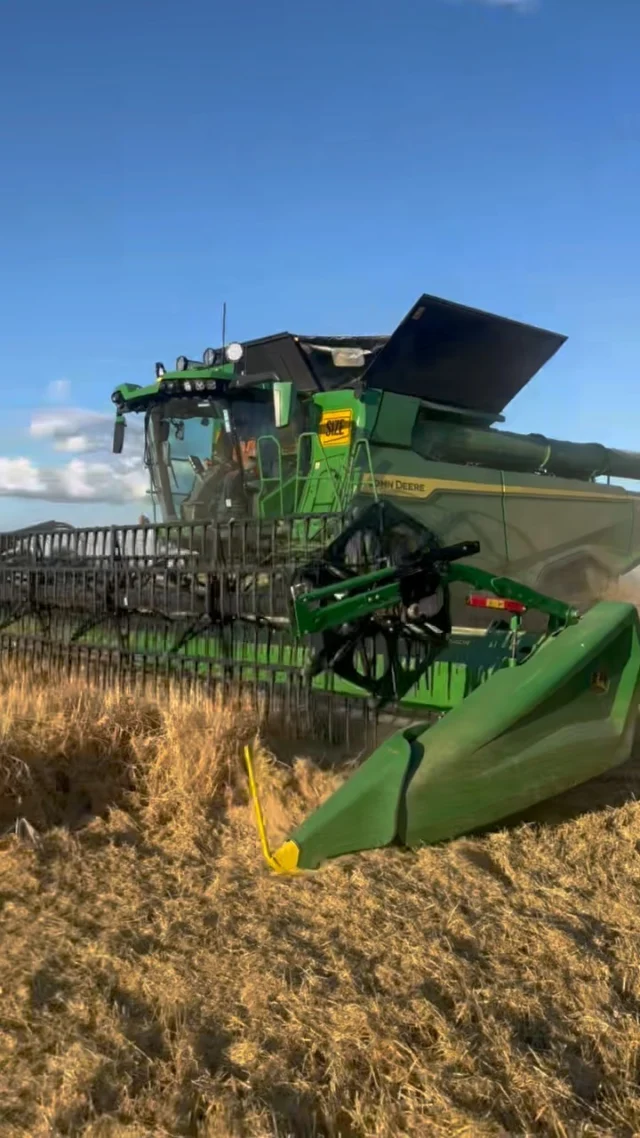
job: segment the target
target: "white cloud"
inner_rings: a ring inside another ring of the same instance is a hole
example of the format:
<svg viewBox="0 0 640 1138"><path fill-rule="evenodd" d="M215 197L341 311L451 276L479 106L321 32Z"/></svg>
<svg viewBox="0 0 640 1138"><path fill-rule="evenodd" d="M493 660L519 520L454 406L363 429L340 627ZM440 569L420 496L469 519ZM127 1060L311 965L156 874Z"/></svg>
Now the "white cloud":
<svg viewBox="0 0 640 1138"><path fill-rule="evenodd" d="M29 427L30 438L42 444L48 443L55 452L75 456L62 464L40 464L28 457L0 458L0 498L11 497L61 503L95 502L116 505L137 502L145 498L149 483L142 459L142 423L133 416L129 418L127 428L126 453L116 456L111 453L114 420L112 414L61 405L70 395L70 386L66 380L56 380L47 389L47 399L58 404L55 409L40 410L33 415ZM78 456L91 455L90 460Z"/></svg>
<svg viewBox="0 0 640 1138"><path fill-rule="evenodd" d="M148 478L141 464L134 460L116 462L90 462L76 458L61 466L40 467L27 458L0 458L0 497L16 497L61 503L70 502L97 502L113 504L121 504L143 500L148 488Z"/></svg>
<svg viewBox="0 0 640 1138"><path fill-rule="evenodd" d="M50 382L47 389L47 395L48 401L55 403L63 403L67 402L70 396L70 391L71 387L70 382L66 379L58 379Z"/></svg>
<svg viewBox="0 0 640 1138"><path fill-rule="evenodd" d="M81 453L90 453L95 450L95 442L85 435L79 434L59 439L55 444L54 449L59 452L80 454Z"/></svg>
<svg viewBox="0 0 640 1138"><path fill-rule="evenodd" d="M29 430L30 435L35 439L51 439L54 450L64 453L86 453L111 452L114 416L106 413L73 408L58 409L37 412L32 418ZM127 422L127 435L131 444L141 448L142 423L132 416Z"/></svg>

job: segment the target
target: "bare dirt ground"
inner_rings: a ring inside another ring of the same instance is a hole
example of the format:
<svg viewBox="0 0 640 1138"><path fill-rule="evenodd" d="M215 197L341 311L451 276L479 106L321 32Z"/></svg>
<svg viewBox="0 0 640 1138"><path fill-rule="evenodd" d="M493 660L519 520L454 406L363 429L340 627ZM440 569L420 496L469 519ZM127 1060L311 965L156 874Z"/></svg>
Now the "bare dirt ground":
<svg viewBox="0 0 640 1138"><path fill-rule="evenodd" d="M640 782L637 762L551 805L524 826L415 853L381 852L334 863L309 880L271 878L261 863L241 759L241 743L254 735L252 718L176 699L166 707L59 685L29 686L5 677L0 683L0 899L0 1136L85 1135L89 1138L316 1136L378 1138L521 1135L626 1136L640 1135L640 807L632 798ZM306 758L287 767L261 749L257 761L271 835L277 840L344 776Z"/></svg>

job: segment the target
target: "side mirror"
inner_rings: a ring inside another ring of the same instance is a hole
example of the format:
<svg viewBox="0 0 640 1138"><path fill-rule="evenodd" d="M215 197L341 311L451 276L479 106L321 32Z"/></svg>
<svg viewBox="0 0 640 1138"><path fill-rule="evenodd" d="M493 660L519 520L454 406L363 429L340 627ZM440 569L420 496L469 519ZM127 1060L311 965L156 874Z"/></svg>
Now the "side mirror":
<svg viewBox="0 0 640 1138"><path fill-rule="evenodd" d="M121 454L124 442L126 425L124 417L122 415L118 415L115 420L113 438L113 443L112 450L114 454Z"/></svg>
<svg viewBox="0 0 640 1138"><path fill-rule="evenodd" d="M273 383L274 420L276 428L282 428L288 426L291 418L291 410L293 395L293 382L288 382L278 381Z"/></svg>

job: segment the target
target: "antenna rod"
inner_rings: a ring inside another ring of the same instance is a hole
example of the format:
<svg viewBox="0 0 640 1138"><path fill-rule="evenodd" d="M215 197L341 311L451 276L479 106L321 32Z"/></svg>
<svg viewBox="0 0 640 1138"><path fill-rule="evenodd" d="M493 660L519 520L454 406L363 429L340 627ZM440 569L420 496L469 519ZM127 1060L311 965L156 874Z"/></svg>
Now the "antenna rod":
<svg viewBox="0 0 640 1138"><path fill-rule="evenodd" d="M222 340L223 354L226 347L226 302L223 303L222 328Z"/></svg>

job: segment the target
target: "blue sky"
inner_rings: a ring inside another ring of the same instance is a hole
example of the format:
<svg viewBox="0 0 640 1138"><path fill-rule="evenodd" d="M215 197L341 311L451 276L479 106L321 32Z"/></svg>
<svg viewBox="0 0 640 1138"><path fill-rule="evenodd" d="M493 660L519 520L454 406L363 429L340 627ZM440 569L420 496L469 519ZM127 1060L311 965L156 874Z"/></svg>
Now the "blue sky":
<svg viewBox="0 0 640 1138"><path fill-rule="evenodd" d="M138 505L39 501L36 494L128 496L130 483L111 480L108 456L100 452L111 389L119 381L147 382L155 360L193 353L218 340L221 303L228 301L230 336L240 338L289 328L337 333L390 331L423 290L563 331L570 341L509 409L509 427L640 449L636 409L640 330L640 97L636 78L640 20L638 0L539 0L531 3L476 0L369 1L219 5L209 0L55 0L4 0L2 7L3 66L0 70L0 346L5 375L0 447L0 528L53 516L78 523L136 518ZM95 447L74 453L65 438L88 421Z"/></svg>

